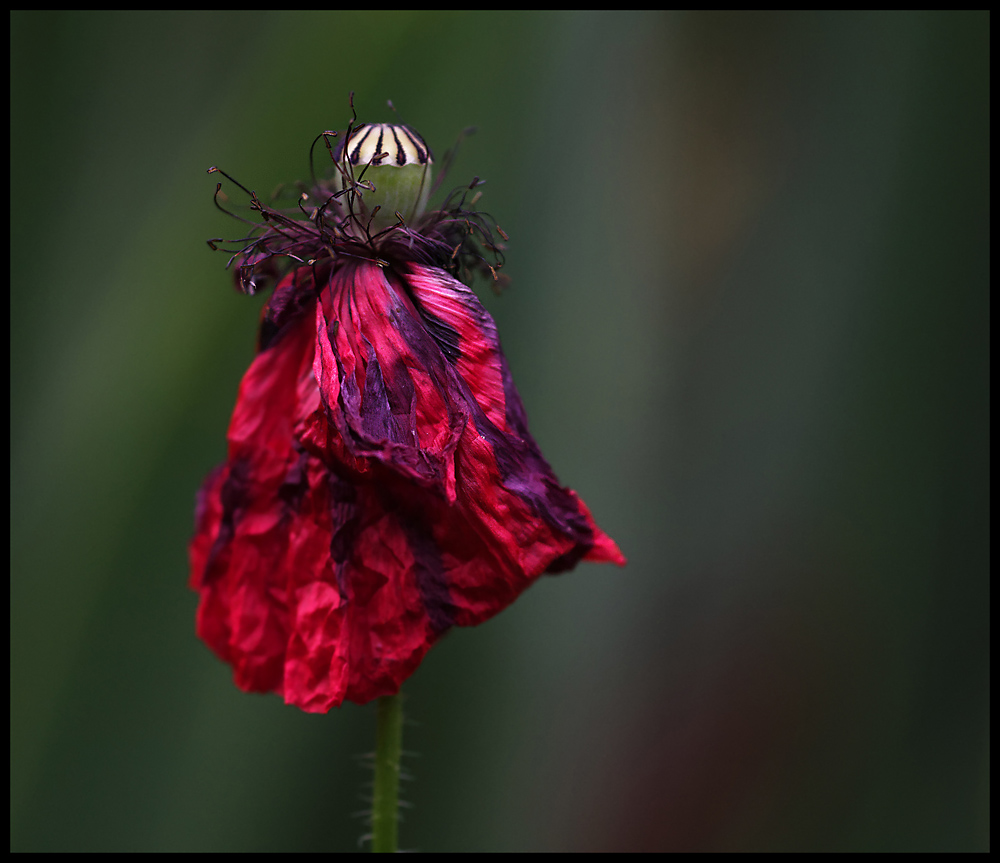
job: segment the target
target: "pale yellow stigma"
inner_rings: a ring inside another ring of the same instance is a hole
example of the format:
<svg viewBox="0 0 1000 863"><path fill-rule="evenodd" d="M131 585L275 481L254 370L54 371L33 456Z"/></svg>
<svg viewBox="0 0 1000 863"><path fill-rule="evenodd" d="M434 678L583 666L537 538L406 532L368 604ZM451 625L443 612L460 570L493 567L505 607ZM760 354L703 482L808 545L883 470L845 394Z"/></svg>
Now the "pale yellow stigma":
<svg viewBox="0 0 1000 863"><path fill-rule="evenodd" d="M420 135L402 124L364 124L352 132L346 147L347 156L352 166L361 167L369 164L375 167L386 165L402 166L413 164L419 165L432 164L432 154Z"/></svg>

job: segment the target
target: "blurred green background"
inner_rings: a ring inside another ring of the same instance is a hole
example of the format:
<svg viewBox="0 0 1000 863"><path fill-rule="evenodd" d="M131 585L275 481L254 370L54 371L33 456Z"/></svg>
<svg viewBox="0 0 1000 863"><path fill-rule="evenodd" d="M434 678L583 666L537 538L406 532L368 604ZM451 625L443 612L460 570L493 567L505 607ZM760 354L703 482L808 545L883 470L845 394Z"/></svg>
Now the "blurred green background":
<svg viewBox="0 0 1000 863"><path fill-rule="evenodd" d="M589 565L541 582L486 626L450 633L407 683L407 809L401 845L422 850L969 850L989 848L989 14L394 13L240 14L11 13L11 849L21 850L354 850L364 828L357 816L374 732L373 705L316 716L234 689L229 671L196 639L186 557L196 487L225 453L225 433L239 380L251 357L260 298L242 298L205 240L237 231L212 205L216 164L262 193L307 174L307 147L319 130L345 127L351 89L363 120L388 121L387 98L441 156L465 126L475 125L450 179L486 178L482 204L509 234L510 290L498 299L486 292L538 441L564 483L576 489L631 560L626 570Z"/></svg>

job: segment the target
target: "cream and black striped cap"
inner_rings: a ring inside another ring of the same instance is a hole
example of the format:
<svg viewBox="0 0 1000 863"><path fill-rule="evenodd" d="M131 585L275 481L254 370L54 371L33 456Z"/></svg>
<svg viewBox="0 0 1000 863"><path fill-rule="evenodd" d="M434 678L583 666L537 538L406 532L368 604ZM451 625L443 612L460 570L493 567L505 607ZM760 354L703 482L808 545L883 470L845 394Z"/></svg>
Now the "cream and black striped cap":
<svg viewBox="0 0 1000 863"><path fill-rule="evenodd" d="M402 166L410 164L426 165L433 162L431 151L419 134L405 125L397 124L364 124L352 131L345 148L349 162L355 166L364 166L370 164L374 166Z"/></svg>

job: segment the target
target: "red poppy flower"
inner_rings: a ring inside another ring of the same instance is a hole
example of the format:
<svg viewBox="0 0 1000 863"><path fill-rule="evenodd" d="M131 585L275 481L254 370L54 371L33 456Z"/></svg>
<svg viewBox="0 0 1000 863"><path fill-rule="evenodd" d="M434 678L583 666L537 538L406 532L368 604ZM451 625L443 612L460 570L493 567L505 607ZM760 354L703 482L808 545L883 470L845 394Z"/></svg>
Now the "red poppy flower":
<svg viewBox="0 0 1000 863"><path fill-rule="evenodd" d="M333 154L334 174L301 194L298 217L250 200L265 222L235 252L238 286L251 293L270 279L278 282L262 316L258 353L243 379L230 426L228 460L208 477L198 495L195 535L190 545L191 585L200 593L197 633L234 671L236 684L245 691L273 691L308 712L324 712L348 699L360 703L396 692L438 637L453 625L474 626L502 610L540 575L569 569L582 559L624 564L624 558L573 491L561 486L532 437L492 320L466 282L476 268L497 272L484 256L499 253L484 216L465 205L467 191L425 215L431 153L419 136L405 125L351 125ZM392 206L393 217L379 220L379 195ZM376 169L410 173L373 178ZM293 262L281 277L277 261Z"/></svg>

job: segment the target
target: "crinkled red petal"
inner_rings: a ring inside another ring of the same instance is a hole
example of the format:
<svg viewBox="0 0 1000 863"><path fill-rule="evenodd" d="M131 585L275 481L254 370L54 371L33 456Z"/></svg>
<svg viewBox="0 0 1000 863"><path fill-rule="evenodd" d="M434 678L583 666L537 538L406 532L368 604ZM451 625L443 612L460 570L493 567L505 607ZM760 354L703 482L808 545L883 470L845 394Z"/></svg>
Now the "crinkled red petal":
<svg viewBox="0 0 1000 863"><path fill-rule="evenodd" d="M323 282L318 304L309 268L299 269L279 285L265 312L260 351L242 382L230 429L228 462L208 477L199 495L195 535L191 544L192 586L199 590L198 634L234 669L236 682L243 690L280 692L287 702L313 712L326 711L347 699L362 703L397 690L439 635L452 625L475 625L503 609L542 573L566 570L582 559L624 564L624 557L573 492L561 486L534 442L491 319L472 291L441 270L414 265L403 274L361 262L340 267Z"/></svg>

